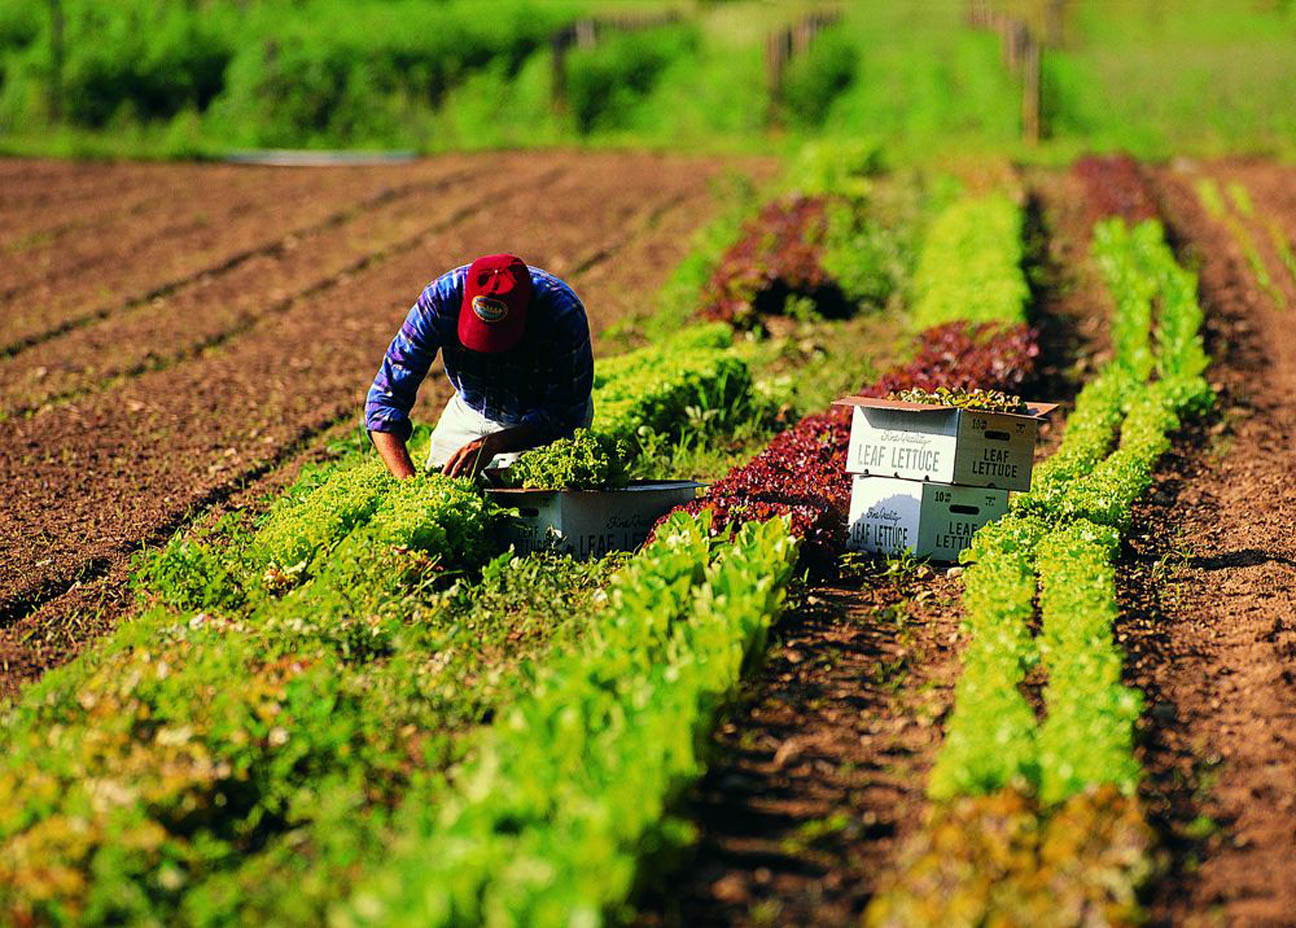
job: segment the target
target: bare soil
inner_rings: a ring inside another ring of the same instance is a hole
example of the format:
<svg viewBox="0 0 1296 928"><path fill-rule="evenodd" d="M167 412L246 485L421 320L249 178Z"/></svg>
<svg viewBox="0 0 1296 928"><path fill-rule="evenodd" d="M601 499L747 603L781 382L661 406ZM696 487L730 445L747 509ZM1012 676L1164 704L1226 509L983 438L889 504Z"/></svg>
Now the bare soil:
<svg viewBox="0 0 1296 928"><path fill-rule="evenodd" d="M1183 436L1150 497L1138 507L1131 557L1120 572L1126 617L1122 627L1132 681L1148 694L1144 762L1151 774L1146 797L1156 812L1174 855L1174 870L1151 901L1154 920L1164 925L1296 925L1296 521L1296 451L1290 439L1296 410L1296 335L1289 312L1280 311L1254 280L1239 244L1201 209L1192 184L1200 169L1183 165L1154 175L1170 229L1188 258L1200 263L1202 299L1208 314L1209 347L1216 362L1209 373L1220 395L1220 419ZM1260 210L1280 223L1288 236L1296 232L1296 171L1244 162L1207 167L1220 180L1244 179ZM1292 280L1270 269L1296 303Z"/></svg>
<svg viewBox="0 0 1296 928"><path fill-rule="evenodd" d="M316 172L241 175L231 166L196 165L186 183L176 180L129 212L116 212L65 225L63 234L48 240L38 237L36 246L19 250L0 277L0 296L8 309L0 324L0 346L7 352L163 294L197 276L275 248L292 235L339 221L346 212L379 204L403 186L436 182L438 174L454 168L439 159L412 166L401 181L391 167L374 168L375 173L326 168ZM109 187L101 193L111 204L114 191ZM20 212L14 224L24 223Z"/></svg>
<svg viewBox="0 0 1296 928"><path fill-rule="evenodd" d="M190 515L272 475L306 451L317 436L338 424L358 422L363 396L384 349L421 288L443 270L483 253L509 249L569 279L585 301L595 333L650 298L689 245L689 234L714 208L707 181L733 162L653 155L550 153L435 159L410 166L408 183L392 167L343 169L356 175L335 185L336 198L314 207L316 229L288 238L274 205L296 195L313 169L260 171L259 222L214 231L209 250L218 263L189 265L191 278L169 290L160 312L109 295L110 311L81 325L86 334L106 324L117 333L101 342L44 331L51 345L67 337L71 390L58 402L6 421L0 445L0 659L5 691L73 653L81 640L50 634L52 622L82 623L90 635L106 626L119 602L125 561L144 543L161 541ZM175 261L140 261L129 278L145 290L173 280ZM465 170L491 176L474 184L478 196L428 197L446 177ZM449 390L435 369L422 392L415 415L434 419ZM418 181L430 187L372 202L372 191ZM400 210L384 213L404 237L365 216L400 203ZM764 178L772 164L754 159L737 166ZM255 241L262 251L241 263L227 260ZM88 620L84 610L103 601L107 620ZM3 368L18 370L29 347L19 347ZM31 660L24 642L54 642ZM90 349L121 360L108 362L77 357ZM195 185L206 175L206 166L193 166ZM312 254L319 254L318 278L311 276ZM36 162L47 177L59 173Z"/></svg>

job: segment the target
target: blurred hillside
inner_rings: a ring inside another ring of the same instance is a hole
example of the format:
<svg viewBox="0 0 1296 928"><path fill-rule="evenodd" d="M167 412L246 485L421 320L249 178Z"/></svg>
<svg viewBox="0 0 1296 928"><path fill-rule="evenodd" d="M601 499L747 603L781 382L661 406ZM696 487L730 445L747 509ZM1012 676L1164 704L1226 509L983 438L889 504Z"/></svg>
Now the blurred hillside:
<svg viewBox="0 0 1296 928"><path fill-rule="evenodd" d="M821 135L875 138L893 150L919 156L938 148L1036 151L1023 141L1023 83L1038 112L1044 156L1087 148L1125 148L1148 158L1176 153L1291 152L1296 131L1296 4L1289 0L1002 0L972 4L959 0L856 0L834 5L799 2L599 2L584 0L0 0L0 149L22 152L187 156L263 147L454 149L579 143L752 151ZM976 23L977 8L1022 25L1039 49L1038 64L1016 62L1000 31ZM782 55L770 47L782 30L790 30ZM816 12L816 29L797 28Z"/></svg>

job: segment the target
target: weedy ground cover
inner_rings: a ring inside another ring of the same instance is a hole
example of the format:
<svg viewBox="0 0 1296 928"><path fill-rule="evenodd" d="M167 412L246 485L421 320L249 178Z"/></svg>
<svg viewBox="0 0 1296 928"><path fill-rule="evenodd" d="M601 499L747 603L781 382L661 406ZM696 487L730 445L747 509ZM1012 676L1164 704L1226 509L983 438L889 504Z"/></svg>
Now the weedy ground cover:
<svg viewBox="0 0 1296 928"><path fill-rule="evenodd" d="M633 887L642 859L663 854L687 839L688 829L665 815L670 804L705 768L700 748L718 709L735 689L743 669L761 658L767 627L777 615L797 557L797 545L781 519L743 525L731 542L716 543L705 520L677 514L609 585L609 607L590 629L587 644L541 669L532 692L504 713L486 734L473 761L457 773L455 796L439 809L410 810L410 834L399 855L353 902L352 917L362 923L464 924L486 922L545 925L598 920L600 913L618 908Z"/></svg>

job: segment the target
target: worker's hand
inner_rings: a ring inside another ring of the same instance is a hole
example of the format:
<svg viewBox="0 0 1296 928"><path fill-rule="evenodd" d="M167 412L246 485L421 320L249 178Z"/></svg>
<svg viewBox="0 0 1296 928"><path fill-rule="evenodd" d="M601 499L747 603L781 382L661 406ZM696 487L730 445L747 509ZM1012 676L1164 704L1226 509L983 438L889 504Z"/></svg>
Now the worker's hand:
<svg viewBox="0 0 1296 928"><path fill-rule="evenodd" d="M497 446L497 432L469 442L452 455L441 470L443 474L452 477L476 477L499 452Z"/></svg>

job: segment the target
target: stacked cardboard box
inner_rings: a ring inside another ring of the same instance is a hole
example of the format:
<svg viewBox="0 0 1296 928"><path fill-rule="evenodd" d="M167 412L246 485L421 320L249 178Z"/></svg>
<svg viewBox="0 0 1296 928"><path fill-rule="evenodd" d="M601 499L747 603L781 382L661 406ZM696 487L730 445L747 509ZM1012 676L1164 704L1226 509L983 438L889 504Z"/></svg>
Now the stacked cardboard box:
<svg viewBox="0 0 1296 928"><path fill-rule="evenodd" d="M1052 404L1028 404L1025 413L1001 413L866 397L851 396L837 402L853 407L847 470L854 475L849 520L848 547L852 550L889 554L909 553L942 561L954 561L978 528L1007 512L1009 491L1029 489L1035 445L1042 419L1056 407Z"/></svg>

